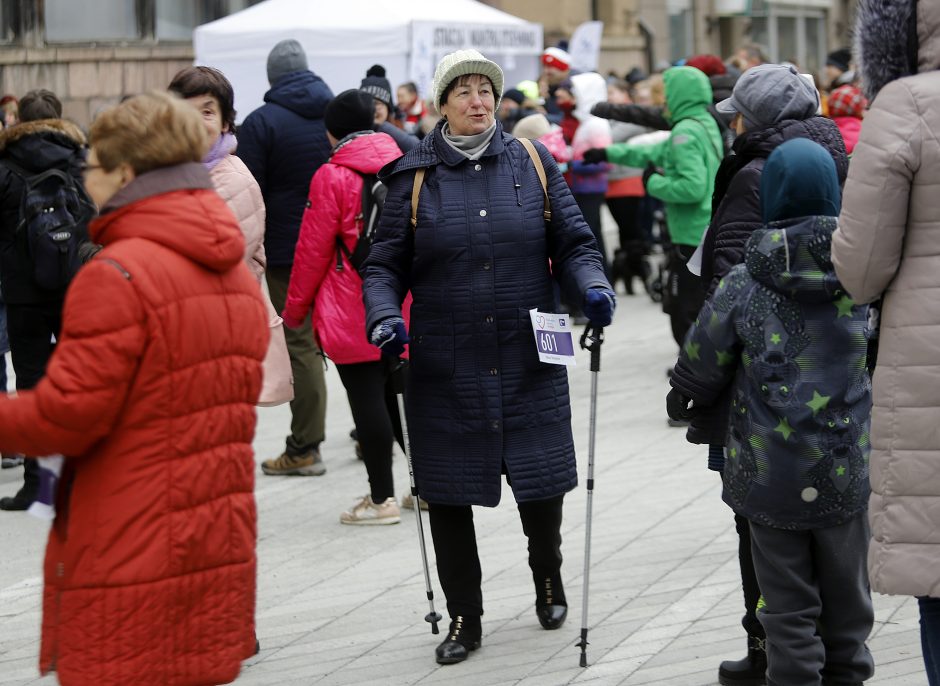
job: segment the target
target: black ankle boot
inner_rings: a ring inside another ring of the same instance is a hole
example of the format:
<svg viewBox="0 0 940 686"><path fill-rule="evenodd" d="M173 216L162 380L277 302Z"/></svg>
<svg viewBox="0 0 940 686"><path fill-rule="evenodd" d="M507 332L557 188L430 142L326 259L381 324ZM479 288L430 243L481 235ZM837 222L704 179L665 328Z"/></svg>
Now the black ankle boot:
<svg viewBox="0 0 940 686"><path fill-rule="evenodd" d="M723 686L764 686L766 682L767 658L765 642L767 640L749 634L748 639L748 652L745 658L735 661L723 661L719 668L719 683Z"/></svg>
<svg viewBox="0 0 940 686"><path fill-rule="evenodd" d="M567 616L567 604L560 576L551 577L543 577L535 580L536 584L536 613L541 626L548 631L560 628L563 624Z"/></svg>
<svg viewBox="0 0 940 686"><path fill-rule="evenodd" d="M479 617L468 617L457 615L451 621L447 637L435 650L437 664L454 664L466 660L470 652L479 648L481 644L481 623Z"/></svg>

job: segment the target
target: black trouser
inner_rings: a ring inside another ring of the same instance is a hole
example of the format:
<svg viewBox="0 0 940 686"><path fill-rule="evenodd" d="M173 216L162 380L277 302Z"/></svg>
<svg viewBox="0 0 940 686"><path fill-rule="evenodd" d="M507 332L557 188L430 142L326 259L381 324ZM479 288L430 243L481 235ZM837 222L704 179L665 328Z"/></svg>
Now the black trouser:
<svg viewBox="0 0 940 686"><path fill-rule="evenodd" d="M62 302L56 301L48 304L31 305L7 304L7 329L13 366L16 377L16 390L26 390L34 388L39 382L45 373L46 366L53 353L55 345L52 339L60 335ZM35 496L39 486L38 465L35 460L27 459L24 463L24 483L22 492L32 500Z"/></svg>
<svg viewBox="0 0 940 686"><path fill-rule="evenodd" d="M603 193L575 193L573 195L580 209L596 240L603 262L605 273L609 276L609 268L607 254L601 224L601 207L604 205L605 197Z"/></svg>
<svg viewBox="0 0 940 686"><path fill-rule="evenodd" d="M640 225L640 213L642 197L630 196L606 198L606 204L618 226L619 242L619 249L625 249L638 242L647 245L648 238L644 230Z"/></svg>
<svg viewBox="0 0 940 686"><path fill-rule="evenodd" d="M449 615L480 616L483 612L481 584L482 574L477 547L471 506L449 506L429 503L429 518L440 583L445 596ZM528 539L529 564L534 579L558 577L562 563L560 530L563 510L563 495L551 499L519 503L518 508L524 532Z"/></svg>
<svg viewBox="0 0 940 686"><path fill-rule="evenodd" d="M748 634L761 638L765 637L764 629L757 617L757 607L761 594L755 570L751 547L751 538L749 522L745 517L735 514L735 525L739 538L738 554L745 608L745 614L742 618L742 625Z"/></svg>
<svg viewBox="0 0 940 686"><path fill-rule="evenodd" d="M671 262L670 270L673 275L670 280L670 287L674 286L674 294L675 300L669 314L672 332L675 340L680 347L683 345L686 334L697 316L704 302L704 291L700 277L690 272L687 267L687 263L694 253L697 246L679 245L674 245L669 258Z"/></svg>
<svg viewBox="0 0 940 686"><path fill-rule="evenodd" d="M392 473L392 442L394 438L403 446L401 426L397 405L397 400L389 382L386 366L383 361L336 365L340 377L346 391L369 480L373 502L381 503L395 494Z"/></svg>

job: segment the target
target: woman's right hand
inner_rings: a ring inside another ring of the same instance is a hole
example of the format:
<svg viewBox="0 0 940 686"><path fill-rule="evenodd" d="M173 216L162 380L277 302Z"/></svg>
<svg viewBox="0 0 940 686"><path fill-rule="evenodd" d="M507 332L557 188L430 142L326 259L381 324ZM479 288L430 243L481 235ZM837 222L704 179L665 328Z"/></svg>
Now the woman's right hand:
<svg viewBox="0 0 940 686"><path fill-rule="evenodd" d="M404 353L404 348L410 341L404 321L402 317L393 316L384 319L374 326L370 335L370 342L379 348L384 356L399 357Z"/></svg>

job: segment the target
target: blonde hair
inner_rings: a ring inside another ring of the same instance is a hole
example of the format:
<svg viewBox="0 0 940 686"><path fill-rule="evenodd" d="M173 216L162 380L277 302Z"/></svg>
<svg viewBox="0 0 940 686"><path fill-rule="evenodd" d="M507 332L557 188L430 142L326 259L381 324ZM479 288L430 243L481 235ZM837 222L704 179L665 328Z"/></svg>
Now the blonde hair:
<svg viewBox="0 0 940 686"><path fill-rule="evenodd" d="M204 125L197 111L178 97L162 92L153 92L133 97L101 113L91 126L89 137L90 146L94 148L99 162L105 170L110 171L126 162L138 175L160 168L188 162L201 162L208 150L209 142Z"/></svg>

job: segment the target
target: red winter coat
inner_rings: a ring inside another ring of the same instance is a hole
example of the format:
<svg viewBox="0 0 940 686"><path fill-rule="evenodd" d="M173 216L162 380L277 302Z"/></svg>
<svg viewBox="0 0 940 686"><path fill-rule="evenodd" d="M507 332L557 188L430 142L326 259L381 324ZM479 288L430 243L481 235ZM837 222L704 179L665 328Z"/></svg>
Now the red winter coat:
<svg viewBox="0 0 940 686"><path fill-rule="evenodd" d="M41 672L56 671L62 686L199 686L231 682L254 647L256 509L254 504L252 441L256 421L254 404L260 390L269 328L259 290L243 260L244 240L235 218L215 191L202 164L187 164L145 173L119 192L89 228L92 238L106 247L76 275L65 298L61 336L44 378L34 390L0 402L0 448L35 455L62 453L67 456L58 491L57 512L45 552Z"/></svg>
<svg viewBox="0 0 940 686"><path fill-rule="evenodd" d="M383 133L364 133L348 140L335 149L329 161L318 169L311 182L307 209L304 214L296 247L283 318L287 326L293 328L300 326L308 311L313 307L313 327L322 350L337 364L351 364L380 360L380 351L367 340L361 278L346 258L342 259L343 269L338 271L336 237L340 235L351 254L354 249L361 229L362 194L363 180L361 174L376 174L385 164L401 157L401 151L391 137Z"/></svg>

